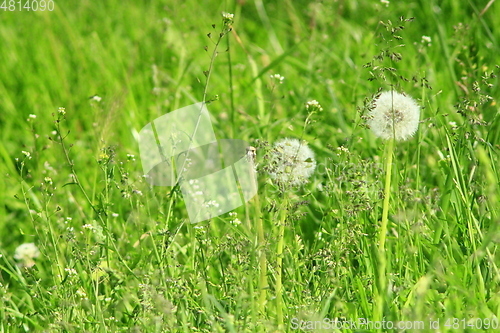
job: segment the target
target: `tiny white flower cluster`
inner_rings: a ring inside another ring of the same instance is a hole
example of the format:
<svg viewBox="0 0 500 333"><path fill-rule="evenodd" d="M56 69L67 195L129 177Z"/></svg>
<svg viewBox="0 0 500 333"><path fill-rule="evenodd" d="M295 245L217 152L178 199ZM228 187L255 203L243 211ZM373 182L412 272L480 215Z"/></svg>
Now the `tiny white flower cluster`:
<svg viewBox="0 0 500 333"><path fill-rule="evenodd" d="M422 36L422 43L427 43L429 47L431 45L432 41L431 37L427 36L423 35L425 36Z"/></svg>
<svg viewBox="0 0 500 333"><path fill-rule="evenodd" d="M307 102L306 103L306 108L307 110L316 111L323 111L323 109L319 102L316 100L312 100Z"/></svg>
<svg viewBox="0 0 500 333"><path fill-rule="evenodd" d="M456 130L458 127L457 123L453 121L451 121L447 123L451 126L452 131L453 130Z"/></svg>
<svg viewBox="0 0 500 333"><path fill-rule="evenodd" d="M218 202L214 200L211 200L206 202L202 205L207 208L214 207L218 208L219 207L219 203Z"/></svg>
<svg viewBox="0 0 500 333"><path fill-rule="evenodd" d="M232 219L231 218L230 223L236 226L242 223L241 222L238 218L236 212L230 212L229 215Z"/></svg>
<svg viewBox="0 0 500 333"><path fill-rule="evenodd" d="M73 268L67 268L63 269L71 276L72 275L77 275L77 271Z"/></svg>
<svg viewBox="0 0 500 333"><path fill-rule="evenodd" d="M234 18L234 14L229 13L225 12L223 12L222 15L223 19L228 20L233 20Z"/></svg>
<svg viewBox="0 0 500 333"><path fill-rule="evenodd" d="M187 157L184 162L183 165L184 165L183 172L188 172L193 163L192 164L192 159L188 157Z"/></svg>
<svg viewBox="0 0 500 333"><path fill-rule="evenodd" d="M230 28L234 20L234 14L229 13L225 12L222 12L223 23L226 27Z"/></svg>
<svg viewBox="0 0 500 333"><path fill-rule="evenodd" d="M100 102L102 99L100 96L96 95L95 95L91 97L92 100L96 102Z"/></svg>
<svg viewBox="0 0 500 333"><path fill-rule="evenodd" d="M87 299L87 295L85 291L84 290L80 288L80 289L77 290L76 293L79 297L83 299Z"/></svg>
<svg viewBox="0 0 500 333"><path fill-rule="evenodd" d="M196 179L190 179L189 178L188 183L193 191L193 195L198 196L203 196L204 192L200 190L200 188L199 181Z"/></svg>
<svg viewBox="0 0 500 333"><path fill-rule="evenodd" d="M38 117L34 114L30 114L27 119L27 121L32 121L30 120L35 119Z"/></svg>
<svg viewBox="0 0 500 333"><path fill-rule="evenodd" d="M279 84L282 84L284 81L285 77L280 75L281 74L273 74L269 76L271 77L270 78L275 80L278 81Z"/></svg>
<svg viewBox="0 0 500 333"><path fill-rule="evenodd" d="M31 153L27 151L22 151L22 155L23 153L25 155L27 159L31 159Z"/></svg>
<svg viewBox="0 0 500 333"><path fill-rule="evenodd" d="M339 146L341 147L337 147L337 152L338 150L337 156L339 156L343 153L349 154L349 149L343 146Z"/></svg>
<svg viewBox="0 0 500 333"><path fill-rule="evenodd" d="M66 112L64 107L59 107L58 109L58 113L64 116L65 114L66 116Z"/></svg>

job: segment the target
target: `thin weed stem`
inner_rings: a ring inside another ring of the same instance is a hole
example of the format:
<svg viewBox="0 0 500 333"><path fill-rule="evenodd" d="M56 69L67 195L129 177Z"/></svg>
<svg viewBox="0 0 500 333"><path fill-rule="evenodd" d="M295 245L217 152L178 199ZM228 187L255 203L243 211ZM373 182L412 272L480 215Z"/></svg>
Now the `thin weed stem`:
<svg viewBox="0 0 500 333"><path fill-rule="evenodd" d="M388 227L388 215L391 191L392 167L394 143L394 139L393 138L388 141L386 155L387 153L386 162L386 169L384 195L382 218L379 237L378 258L379 262L378 271L378 285L376 297L375 320L382 320L384 308L386 291L386 273L387 261L385 244Z"/></svg>
<svg viewBox="0 0 500 333"><path fill-rule="evenodd" d="M283 312L282 284L283 270L282 271L283 262L284 235L285 231L285 223L287 215L288 201L285 196L280 210L278 232L278 240L276 256L277 256L276 263L277 261L276 270L277 268L276 277L276 309L278 326L278 330L282 331L284 329Z"/></svg>
<svg viewBox="0 0 500 333"><path fill-rule="evenodd" d="M386 170L385 180L384 195L383 208L381 226L379 237L379 251L385 251L385 247L386 237L388 226L388 215L390 199L391 190L392 168L393 155L394 143L394 139L389 139L387 147Z"/></svg>

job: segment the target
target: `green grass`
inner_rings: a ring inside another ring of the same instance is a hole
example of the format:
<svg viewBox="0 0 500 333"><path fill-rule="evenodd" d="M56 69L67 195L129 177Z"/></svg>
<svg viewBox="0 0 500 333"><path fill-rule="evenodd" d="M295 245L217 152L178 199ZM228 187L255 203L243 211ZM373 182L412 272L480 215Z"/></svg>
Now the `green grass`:
<svg viewBox="0 0 500 333"><path fill-rule="evenodd" d="M374 320L380 315L388 322L423 321L426 328L414 331L481 332L477 325L500 317L500 261L497 245L500 240L500 128L498 75L500 62L498 21L500 6L496 1L481 15L486 4L478 1L393 1L387 6L379 1L205 1L171 1L124 2L110 1L56 2L53 12L0 12L0 332L238 332L311 331L306 328L294 330L297 320ZM259 174L259 195L246 205L224 215L196 224L190 224L181 191L167 187L150 187L144 179L136 136L143 126L169 111L202 101L213 50L222 27L222 11L236 14L232 32L222 38L207 87L207 101L219 96L209 106L217 138L244 139L256 147L259 166L266 165L264 155L274 141L284 137L304 138L316 153L317 169L308 185L281 193L263 172ZM387 91L392 85L414 97L423 108L418 132L411 140L395 143L387 230L385 276L381 275L379 245L385 178L386 145L366 128L366 102L381 88ZM32 268L22 268L14 257L15 248L23 243L35 243L41 251ZM316 99L324 110L310 115L304 103ZM401 61L376 56L387 50L401 54ZM369 332L378 330L361 325L341 332ZM278 257L282 227L285 223L282 254ZM270 78L271 73L285 76L282 84ZM263 282L260 267L264 253L266 266ZM282 280L281 298L276 293L277 278ZM381 22L399 30L392 34ZM439 321L439 327L431 328L430 320ZM422 42L422 36L430 36L432 43ZM265 238L259 237L259 218ZM88 98L98 94L100 102ZM282 278L277 270L282 261ZM64 106L66 115L57 112Z"/></svg>

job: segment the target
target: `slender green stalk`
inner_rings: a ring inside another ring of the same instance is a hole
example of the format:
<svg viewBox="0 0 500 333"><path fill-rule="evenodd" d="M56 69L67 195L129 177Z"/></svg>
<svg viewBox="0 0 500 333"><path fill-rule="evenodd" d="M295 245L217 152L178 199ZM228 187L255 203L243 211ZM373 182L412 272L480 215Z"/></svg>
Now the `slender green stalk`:
<svg viewBox="0 0 500 333"><path fill-rule="evenodd" d="M218 49L222 39L226 36L228 32L232 30L229 23L224 23L223 29L219 34L217 41L215 43L214 48L210 57L210 62L208 70L203 72L206 77L206 81L204 86L203 93L202 101L199 113L194 128L193 133L190 137L189 144L183 161L182 166L179 170L176 183L182 182L183 173L185 169L188 158L192 148L193 139L198 131L201 122L201 118L203 113L203 109L204 105L210 102L206 100L209 85L211 76L213 71L215 60L218 54ZM160 149L161 151L161 147L159 144Z"/></svg>
<svg viewBox="0 0 500 333"><path fill-rule="evenodd" d="M388 215L390 199L391 189L392 169L393 153L394 143L394 139L390 139L387 146L386 171L384 193L383 209L382 216L381 227L379 237L379 250L384 252L385 248L385 244L388 225Z"/></svg>
<svg viewBox="0 0 500 333"><path fill-rule="evenodd" d="M383 319L383 311L385 302L386 288L387 285L386 280L386 273L387 261L385 244L388 225L388 215L391 190L392 168L394 141L394 139L390 139L387 146L386 169L384 195L382 218L379 237L378 258L378 281L377 292L375 300L375 316L374 320L379 321Z"/></svg>
<svg viewBox="0 0 500 333"><path fill-rule="evenodd" d="M259 288L260 292L259 301L259 309L261 313L265 313L265 306L267 299L267 291L268 287L267 280L267 261L265 249L265 242L263 221L260 215L262 213L258 212L259 216L257 222L258 243L259 255L259 270L260 274L259 279ZM257 206L260 207L260 205Z"/></svg>
<svg viewBox="0 0 500 333"><path fill-rule="evenodd" d="M228 70L229 84L230 94L229 92L230 100L230 104L231 108L230 112L231 128L231 137L233 136L236 130L235 127L236 127L235 122L235 106L234 99L233 78L232 63L231 59L230 38L226 38L227 44L227 48Z"/></svg>
<svg viewBox="0 0 500 333"><path fill-rule="evenodd" d="M262 210L260 198L258 192L253 199L253 213L255 225L257 232L257 251L259 263L259 281L258 279L259 294L258 309L262 315L265 313L265 307L267 300L267 291L268 287L267 276L266 242L265 238L264 225L262 217ZM256 174L252 173L250 176L252 186L254 191L257 192L257 189ZM252 227L249 217L248 219L248 210L247 208L248 228L250 231Z"/></svg>
<svg viewBox="0 0 500 333"><path fill-rule="evenodd" d="M288 207L286 198L284 198L283 204L280 210L279 224L278 228L278 240L276 256L277 254L276 290L276 309L278 325L278 330L284 330L283 317L283 310L282 287L282 283L283 269L282 271L283 256L284 240L285 224L287 213L287 209Z"/></svg>

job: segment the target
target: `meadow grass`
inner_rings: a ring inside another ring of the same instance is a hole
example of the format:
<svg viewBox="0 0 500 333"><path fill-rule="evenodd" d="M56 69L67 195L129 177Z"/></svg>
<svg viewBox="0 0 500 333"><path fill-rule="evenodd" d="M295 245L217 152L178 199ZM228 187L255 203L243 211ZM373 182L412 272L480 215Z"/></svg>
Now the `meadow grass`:
<svg viewBox="0 0 500 333"><path fill-rule="evenodd" d="M0 332L220 332L335 331L349 332L404 331L455 332L496 331L500 314L500 262L496 244L500 241L500 204L499 169L500 129L498 72L500 63L498 20L500 3L472 1L272 1L170 1L124 2L104 1L55 2L54 12L0 11ZM244 139L257 148L257 169L263 171L273 143L285 137L304 139L315 152L317 170L306 185L284 191L263 172L259 173L259 195L235 211L191 225L179 188L151 186L144 180L137 140L140 129L160 115L203 100L205 90L217 138ZM370 101L381 90L397 89L414 97L422 107L420 127L414 138L389 146L375 137L366 125ZM32 268L13 258L17 246L33 242L41 251ZM380 236L388 153L392 156L386 237ZM222 12L234 13L234 24L213 53L222 28ZM361 325L363 319L388 321L384 327ZM309 111L305 103L316 99L324 110ZM345 323L342 329L327 329L334 320Z"/></svg>

